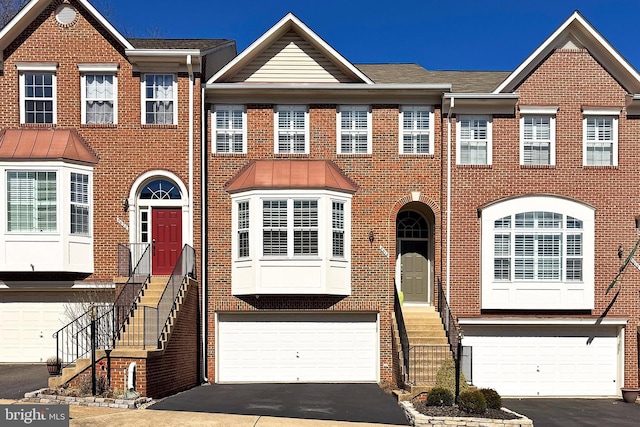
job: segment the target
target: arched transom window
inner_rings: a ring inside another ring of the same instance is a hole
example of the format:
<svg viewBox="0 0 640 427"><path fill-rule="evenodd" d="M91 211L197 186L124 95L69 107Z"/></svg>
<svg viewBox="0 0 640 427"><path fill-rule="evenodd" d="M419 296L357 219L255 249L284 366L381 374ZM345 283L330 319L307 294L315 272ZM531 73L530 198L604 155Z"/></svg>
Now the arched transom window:
<svg viewBox="0 0 640 427"><path fill-rule="evenodd" d="M142 189L140 195L140 199L167 200L177 200L181 199L180 189L175 184L168 180L162 179L157 179L145 184Z"/></svg>
<svg viewBox="0 0 640 427"><path fill-rule="evenodd" d="M397 237L402 238L427 239L429 236L429 231L427 223L423 216L414 211L405 211L398 214L397 223Z"/></svg>

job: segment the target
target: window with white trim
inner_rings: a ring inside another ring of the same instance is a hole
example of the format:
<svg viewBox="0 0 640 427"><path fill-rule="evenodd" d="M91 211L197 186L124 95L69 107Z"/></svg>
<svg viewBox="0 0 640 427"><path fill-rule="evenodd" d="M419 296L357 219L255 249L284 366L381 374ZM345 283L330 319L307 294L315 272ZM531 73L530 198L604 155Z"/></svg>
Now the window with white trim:
<svg viewBox="0 0 640 427"><path fill-rule="evenodd" d="M282 200L263 200L263 256L318 256L318 200L284 199Z"/></svg>
<svg viewBox="0 0 640 427"><path fill-rule="evenodd" d="M433 112L433 108L429 106L401 106L399 114L400 132L400 154L434 154L434 145Z"/></svg>
<svg viewBox="0 0 640 427"><path fill-rule="evenodd" d="M70 209L70 221L71 219L70 230L71 234L89 235L89 206L89 175L80 173L72 172L70 175L70 182L71 186L70 191L70 200L71 204Z"/></svg>
<svg viewBox="0 0 640 427"><path fill-rule="evenodd" d="M115 73L86 72L81 74L82 96L81 104L82 124L117 124L117 77Z"/></svg>
<svg viewBox="0 0 640 427"><path fill-rule="evenodd" d="M482 296L482 309L591 309L594 304L594 261L595 243L594 232L595 212L592 207L569 199L551 196L527 196L509 199L492 204L481 211L482 229L481 234Z"/></svg>
<svg viewBox="0 0 640 427"><path fill-rule="evenodd" d="M281 105L276 107L275 116L275 152L278 154L309 154L309 138L308 107L301 105Z"/></svg>
<svg viewBox="0 0 640 427"><path fill-rule="evenodd" d="M246 107L241 105L215 105L213 110L214 140L214 153L228 153L241 154L246 153L247 147Z"/></svg>
<svg viewBox="0 0 640 427"><path fill-rule="evenodd" d="M521 155L520 164L525 165L555 165L555 116L547 115L531 115L527 114L520 117L520 125Z"/></svg>
<svg viewBox="0 0 640 427"><path fill-rule="evenodd" d="M171 125L177 124L177 78L175 74L144 74L142 82L142 100L143 104L142 109L142 124Z"/></svg>
<svg viewBox="0 0 640 427"><path fill-rule="evenodd" d="M52 233L57 231L57 175L55 171L28 171L24 170L14 171L9 170L7 174L7 231L12 232L37 232Z"/></svg>
<svg viewBox="0 0 640 427"><path fill-rule="evenodd" d="M55 124L57 121L56 106L56 76L57 64L53 63L27 63L17 62L16 66L19 72L20 108L20 123L29 124Z"/></svg>
<svg viewBox="0 0 640 427"><path fill-rule="evenodd" d="M530 211L507 216L497 219L494 223L494 279L508 281L581 281L583 259L582 234L583 230L582 221L571 216L554 212L540 211Z"/></svg>
<svg viewBox="0 0 640 427"><path fill-rule="evenodd" d="M618 162L617 156L618 144L618 117L619 111L602 111L601 114L591 114L585 110L583 121L583 161L585 166L617 166Z"/></svg>
<svg viewBox="0 0 640 427"><path fill-rule="evenodd" d="M334 200L332 203L332 257L344 257L344 247L345 243L344 239L345 227L344 202Z"/></svg>
<svg viewBox="0 0 640 427"><path fill-rule="evenodd" d="M463 165L490 165L492 162L492 122L490 116L477 116L459 115L456 120L457 134L457 163Z"/></svg>
<svg viewBox="0 0 640 427"><path fill-rule="evenodd" d="M250 240L249 236L250 224L250 220L249 201L244 201L238 202L238 258L244 258L249 257L249 244Z"/></svg>
<svg viewBox="0 0 640 427"><path fill-rule="evenodd" d="M339 106L337 114L338 132L338 154L371 154L372 129L371 124L371 108L368 106Z"/></svg>

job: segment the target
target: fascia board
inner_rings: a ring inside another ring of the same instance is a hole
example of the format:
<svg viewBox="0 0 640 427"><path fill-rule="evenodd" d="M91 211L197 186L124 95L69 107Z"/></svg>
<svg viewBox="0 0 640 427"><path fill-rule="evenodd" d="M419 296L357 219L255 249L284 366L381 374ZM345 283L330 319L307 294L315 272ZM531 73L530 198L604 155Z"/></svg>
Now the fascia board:
<svg viewBox="0 0 640 427"><path fill-rule="evenodd" d="M464 325L475 326L493 325L498 326L525 325L539 326L554 325L616 325L623 326L628 323L628 318L607 318L603 319L599 318L543 318L498 317L494 318L462 318L458 319L458 323L462 326Z"/></svg>

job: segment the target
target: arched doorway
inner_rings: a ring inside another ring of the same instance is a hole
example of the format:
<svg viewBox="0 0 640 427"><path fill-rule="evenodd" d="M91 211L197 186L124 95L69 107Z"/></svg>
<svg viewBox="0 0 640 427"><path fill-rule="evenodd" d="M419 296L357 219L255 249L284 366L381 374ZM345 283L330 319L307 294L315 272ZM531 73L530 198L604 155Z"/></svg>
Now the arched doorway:
<svg viewBox="0 0 640 427"><path fill-rule="evenodd" d="M432 300L433 278L433 267L431 226L423 214L417 210L407 209L398 213L396 220L396 231L397 269L396 276L399 283L399 289L404 293L404 302L425 303L430 304Z"/></svg>
<svg viewBox="0 0 640 427"><path fill-rule="evenodd" d="M132 190L132 208L130 214L130 241L149 244L151 252L151 271L153 275L167 275L171 274L185 242L189 240L188 215L188 203L185 189L176 177L158 173L151 173L138 179Z"/></svg>

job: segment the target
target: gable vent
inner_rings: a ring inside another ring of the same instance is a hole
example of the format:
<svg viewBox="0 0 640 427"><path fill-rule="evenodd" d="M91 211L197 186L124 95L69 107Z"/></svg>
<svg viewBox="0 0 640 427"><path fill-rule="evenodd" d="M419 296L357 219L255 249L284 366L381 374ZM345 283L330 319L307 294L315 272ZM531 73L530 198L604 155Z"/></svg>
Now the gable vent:
<svg viewBox="0 0 640 427"><path fill-rule="evenodd" d="M76 10L71 6L67 4L62 4L57 8L55 13L56 19L59 23L66 26L71 24L75 21L77 14Z"/></svg>

